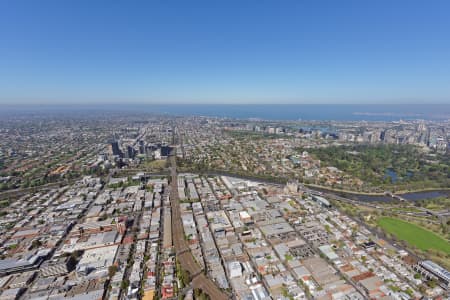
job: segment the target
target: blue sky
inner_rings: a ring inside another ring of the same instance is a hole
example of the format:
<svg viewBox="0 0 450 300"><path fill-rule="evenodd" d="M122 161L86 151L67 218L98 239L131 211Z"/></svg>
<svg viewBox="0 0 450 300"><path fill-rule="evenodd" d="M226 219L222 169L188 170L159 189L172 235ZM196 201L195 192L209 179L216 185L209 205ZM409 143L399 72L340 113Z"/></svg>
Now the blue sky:
<svg viewBox="0 0 450 300"><path fill-rule="evenodd" d="M126 101L140 103L450 103L450 1L287 1L194 1L88 1L0 0L0 103L110 103Z"/></svg>

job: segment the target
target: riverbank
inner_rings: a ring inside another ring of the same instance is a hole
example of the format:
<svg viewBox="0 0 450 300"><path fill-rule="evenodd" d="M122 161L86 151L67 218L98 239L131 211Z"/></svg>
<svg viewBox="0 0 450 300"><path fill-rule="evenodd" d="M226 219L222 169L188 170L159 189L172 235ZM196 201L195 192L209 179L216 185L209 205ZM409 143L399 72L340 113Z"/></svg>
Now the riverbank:
<svg viewBox="0 0 450 300"><path fill-rule="evenodd" d="M370 193L350 191L330 188L313 184L305 184L305 186L315 190L327 193L333 193L341 196L347 198L360 201L368 202L372 201L377 202L377 201L386 202L392 201L395 199L383 193ZM280 177L256 176L252 175L221 171L222 170L205 170L201 171L184 167L181 172L189 172L203 175L224 176L234 177L264 183L275 184L279 185L288 183L288 178ZM409 200L416 201L446 196L450 196L450 188L445 189L426 189L407 192L402 194L398 193L394 194Z"/></svg>
<svg viewBox="0 0 450 300"><path fill-rule="evenodd" d="M370 193L350 191L346 190L334 189L327 187L311 184L307 184L306 186L319 191L327 193L332 193L344 197L360 201L377 201L386 202L394 200L394 198L390 196L383 193ZM399 196L407 200L416 201L441 197L450 197L450 188L446 189L427 189L412 191L401 193L396 193L393 195Z"/></svg>
<svg viewBox="0 0 450 300"><path fill-rule="evenodd" d="M322 186L314 184L305 184L305 186L331 191L329 192L340 192L348 194L362 195L375 196L382 196L386 194L379 192L381 193L372 192L374 193L364 192L356 192L358 191L339 189L333 188L326 186ZM397 191L392 194L396 195L401 196L405 194L417 193L430 192L447 192L447 190L450 194L450 188L422 188L424 189L410 190L405 190Z"/></svg>

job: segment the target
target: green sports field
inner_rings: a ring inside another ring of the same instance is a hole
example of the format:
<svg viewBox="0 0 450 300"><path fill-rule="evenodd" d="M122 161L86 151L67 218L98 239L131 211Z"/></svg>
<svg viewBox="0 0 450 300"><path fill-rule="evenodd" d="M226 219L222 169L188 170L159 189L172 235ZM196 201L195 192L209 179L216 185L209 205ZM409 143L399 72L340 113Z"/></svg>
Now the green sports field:
<svg viewBox="0 0 450 300"><path fill-rule="evenodd" d="M424 250L433 249L445 252L446 253L450 253L450 243L444 239L440 237L434 233L414 224L399 219L387 217L383 217L378 220L378 225L386 231L394 235L400 240L404 240L411 245L415 246L420 249Z"/></svg>

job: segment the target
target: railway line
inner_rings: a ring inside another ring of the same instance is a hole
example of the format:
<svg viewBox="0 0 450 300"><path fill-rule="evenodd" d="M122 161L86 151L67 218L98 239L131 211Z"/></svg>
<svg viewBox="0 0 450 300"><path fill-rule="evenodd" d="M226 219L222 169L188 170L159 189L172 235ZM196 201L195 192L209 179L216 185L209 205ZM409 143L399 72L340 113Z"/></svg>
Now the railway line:
<svg viewBox="0 0 450 300"><path fill-rule="evenodd" d="M229 296L225 293L209 278L204 274L203 270L196 261L190 250L189 246L184 236L184 232L181 220L181 215L178 194L178 184L176 166L176 160L175 155L172 154L169 158L171 169L171 187L170 200L172 212L172 232L174 245L177 257L183 269L184 269L190 273L192 287L200 289L205 293L209 295L211 299L224 300L229 299Z"/></svg>

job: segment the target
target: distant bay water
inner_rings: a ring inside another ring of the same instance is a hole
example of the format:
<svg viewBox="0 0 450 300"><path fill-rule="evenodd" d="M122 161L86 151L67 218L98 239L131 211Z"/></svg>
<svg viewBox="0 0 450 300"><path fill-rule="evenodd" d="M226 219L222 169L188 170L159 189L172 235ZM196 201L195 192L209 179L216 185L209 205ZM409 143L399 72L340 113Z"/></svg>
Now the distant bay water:
<svg viewBox="0 0 450 300"><path fill-rule="evenodd" d="M363 120L372 121L387 121L419 119L432 120L441 120L450 119L450 105L185 105L171 106L154 106L160 113L187 115L198 115L224 117L244 119L285 120L328 120L351 121L359 121Z"/></svg>
<svg viewBox="0 0 450 300"><path fill-rule="evenodd" d="M391 121L420 119L429 120L450 120L450 104L417 104L409 105L405 104L379 105L373 104L369 105L365 104L358 105L320 104L249 104L242 105L222 104L118 104L97 104L95 105L46 105L40 106L34 105L0 106L0 114L27 112L88 112L104 111L117 112L139 112L185 116L202 116L243 119L282 120L313 120L324 121L328 120L345 121Z"/></svg>

